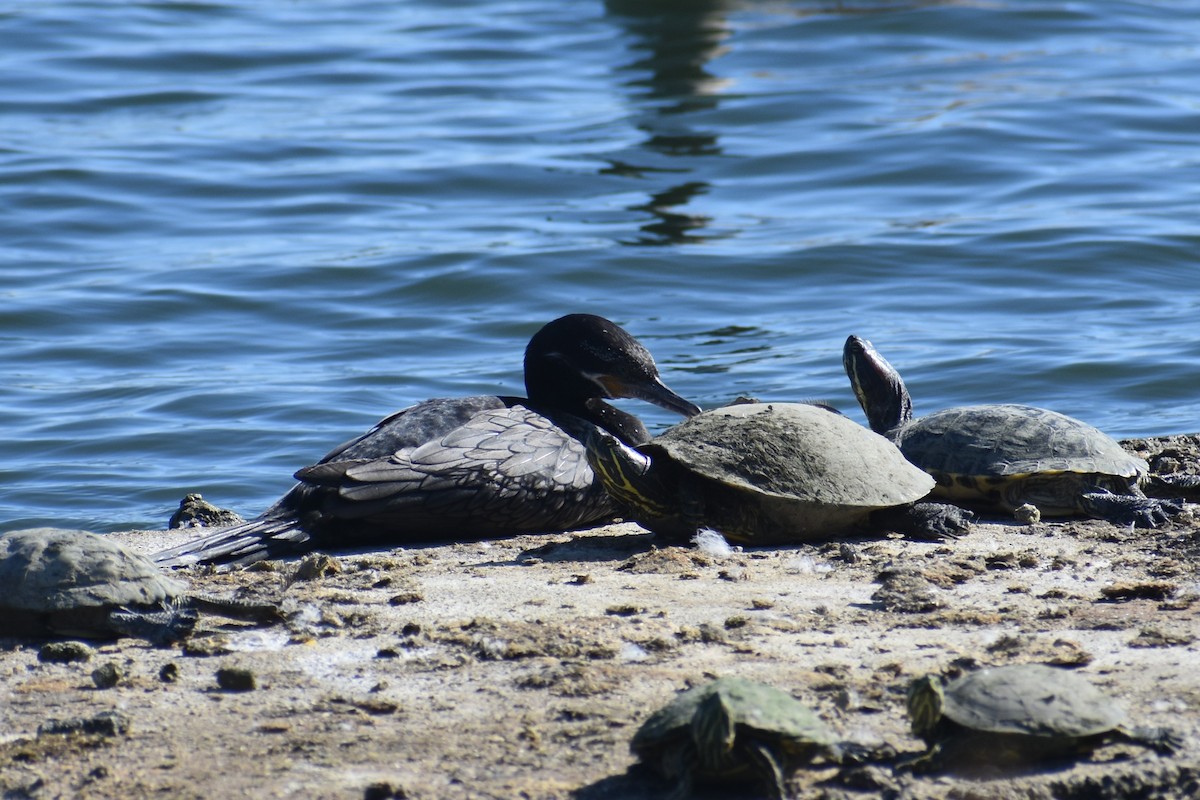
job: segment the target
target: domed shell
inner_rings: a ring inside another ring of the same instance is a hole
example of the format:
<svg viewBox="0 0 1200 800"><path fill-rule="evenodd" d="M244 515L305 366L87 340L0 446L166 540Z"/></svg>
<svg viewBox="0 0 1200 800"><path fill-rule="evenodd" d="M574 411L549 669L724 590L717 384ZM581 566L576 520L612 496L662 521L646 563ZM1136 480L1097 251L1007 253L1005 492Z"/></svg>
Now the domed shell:
<svg viewBox="0 0 1200 800"><path fill-rule="evenodd" d="M948 409L914 419L888 434L908 458L930 472L977 476L1008 476L1060 472L1091 473L1131 478L1148 472L1146 462L1129 454L1114 440L1099 430L1081 421L1056 412L1029 406L1008 404L967 406Z"/></svg>
<svg viewBox="0 0 1200 800"><path fill-rule="evenodd" d="M185 594L186 585L167 577L150 561L106 537L85 531L47 528L35 528L0 534L0 586L4 587L0 608L45 612L87 607L129 606L154 604Z"/></svg>
<svg viewBox="0 0 1200 800"><path fill-rule="evenodd" d="M968 729L996 733L1013 733L1049 737L1084 737L1113 730L1124 722L1124 713L1104 694L1085 678L1063 670L1039 664L1025 664L983 669L963 676L945 686L943 716Z"/></svg>
<svg viewBox="0 0 1200 800"><path fill-rule="evenodd" d="M671 428L642 449L653 458L662 452L681 465L711 479L750 492L795 500L812 506L879 508L905 504L923 498L935 485L929 475L906 460L899 450L883 437L824 407L793 403L754 403L729 406L705 412Z"/></svg>
<svg viewBox="0 0 1200 800"><path fill-rule="evenodd" d="M836 740L834 734L812 710L788 693L769 685L734 677L725 677L680 693L668 704L651 715L632 738L631 748L635 753L644 754L678 738L689 736L693 717L703 701L714 693L721 693L732 712L736 726L749 728L755 734L763 737L807 742L819 745L833 745Z"/></svg>

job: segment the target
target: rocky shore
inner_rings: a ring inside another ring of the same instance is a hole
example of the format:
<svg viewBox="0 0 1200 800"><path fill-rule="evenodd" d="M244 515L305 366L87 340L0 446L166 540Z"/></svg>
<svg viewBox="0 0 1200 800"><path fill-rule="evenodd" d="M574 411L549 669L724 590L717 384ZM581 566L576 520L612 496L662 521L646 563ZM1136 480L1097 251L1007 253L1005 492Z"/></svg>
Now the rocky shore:
<svg viewBox="0 0 1200 800"><path fill-rule="evenodd" d="M922 746L908 731L903 695L910 679L926 672L1041 661L1075 669L1119 700L1137 724L1170 726L1186 740L1184 750L1171 758L1124 744L1105 747L1088 759L1017 771L980 768L937 775L896 774L882 766L801 770L790 784L796 796L839 798L1180 798L1200 796L1200 521L1188 517L1162 530L1134 530L1094 521L1020 523L988 519L962 540L938 544L888 537L732 552L656 546L653 537L629 523L572 533L309 558L228 574L195 568L177 573L202 591L280 600L288 622L268 628L206 616L190 641L165 649L132 639L45 651L39 643L0 641L0 788L5 798L278 797L333 798L652 798L664 796L664 785L635 766L627 743L641 721L678 690L716 675L738 675L779 685L814 707L846 738L915 755ZM1200 470L1200 435L1127 442L1162 471ZM126 543L146 553L182 541L194 531L118 533Z"/></svg>

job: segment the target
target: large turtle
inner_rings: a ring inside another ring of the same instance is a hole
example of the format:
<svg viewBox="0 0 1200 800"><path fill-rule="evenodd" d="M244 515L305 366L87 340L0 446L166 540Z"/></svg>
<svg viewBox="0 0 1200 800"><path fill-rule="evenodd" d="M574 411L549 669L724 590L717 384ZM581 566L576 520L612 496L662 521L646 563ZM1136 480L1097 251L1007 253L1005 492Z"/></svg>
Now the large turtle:
<svg viewBox="0 0 1200 800"><path fill-rule="evenodd" d="M1164 729L1127 727L1124 713L1108 697L1082 676L1043 664L1025 664L988 668L972 672L945 684L937 674L917 678L909 688L908 709L913 733L925 741L930 750L912 766L927 769L984 764L999 765L1083 755L1112 740L1137 743L1169 755L1182 744L1176 735Z"/></svg>
<svg viewBox="0 0 1200 800"><path fill-rule="evenodd" d="M152 562L110 538L85 531L48 528L35 528L0 534L0 635L35 638L70 637L107 639L133 635L161 645L188 637L197 620L197 609L258 621L274 619L279 614L275 607L189 595L187 584L164 575Z"/></svg>
<svg viewBox="0 0 1200 800"><path fill-rule="evenodd" d="M680 693L671 702L651 715L633 736L630 751L674 784L673 798L688 797L696 779L759 781L773 798L784 798L787 775L820 755L834 761L841 759L841 748L831 730L813 711L784 691L765 684L734 677L724 677Z"/></svg>
<svg viewBox="0 0 1200 800"><path fill-rule="evenodd" d="M1112 438L1082 421L1042 408L1010 404L959 406L914 419L910 395L897 370L865 339L850 335L843 350L843 364L872 429L893 441L910 461L930 473L938 483L931 496L981 510L1012 513L1025 504L1033 504L1043 516L1058 517L1082 515L1142 527L1156 527L1182 511L1181 500L1146 498L1143 488L1161 497L1200 496L1200 476L1149 476L1147 462L1128 453Z"/></svg>
<svg viewBox="0 0 1200 800"><path fill-rule="evenodd" d="M701 528L713 528L731 540L753 544L773 544L828 539L847 533L888 528L924 538L951 537L966 530L971 516L954 507L928 503L913 505L933 488L933 479L910 464L890 442L824 406L790 403L746 403L710 410L673 427L647 444L632 448L598 431L588 439L588 460L607 490L631 518L663 537L689 539Z"/></svg>

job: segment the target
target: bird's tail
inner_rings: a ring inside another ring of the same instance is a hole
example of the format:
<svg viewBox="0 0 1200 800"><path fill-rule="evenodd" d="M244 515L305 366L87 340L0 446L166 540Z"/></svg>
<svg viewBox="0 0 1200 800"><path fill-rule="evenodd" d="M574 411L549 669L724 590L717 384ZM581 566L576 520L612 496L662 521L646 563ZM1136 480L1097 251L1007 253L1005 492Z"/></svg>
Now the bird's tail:
<svg viewBox="0 0 1200 800"><path fill-rule="evenodd" d="M300 527L294 518L265 516L217 531L154 554L151 559L160 566L184 566L196 564L218 564L236 566L245 566L261 560L283 557L305 551L311 535Z"/></svg>

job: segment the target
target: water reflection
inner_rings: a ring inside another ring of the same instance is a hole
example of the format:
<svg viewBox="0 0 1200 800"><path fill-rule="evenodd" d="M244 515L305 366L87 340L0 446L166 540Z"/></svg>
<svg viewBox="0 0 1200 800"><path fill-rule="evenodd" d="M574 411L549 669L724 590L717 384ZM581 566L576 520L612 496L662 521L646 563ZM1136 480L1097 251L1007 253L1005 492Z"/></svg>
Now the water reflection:
<svg viewBox="0 0 1200 800"><path fill-rule="evenodd" d="M641 235L625 244L662 245L699 242L733 235L706 231L713 221L708 215L684 213L680 209L709 190L708 182L693 180L694 160L722 155L717 131L705 130L687 117L716 108L724 83L705 68L709 62L726 51L723 43L732 33L725 17L726 0L607 0L607 13L634 37L631 47L636 59L618 69L624 87L629 88L631 102L640 110L633 125L647 137L627 159L611 159L601 173L649 180L654 174L679 175L681 182L651 191L647 202L629 206L628 210L652 215L653 219L640 227Z"/></svg>

